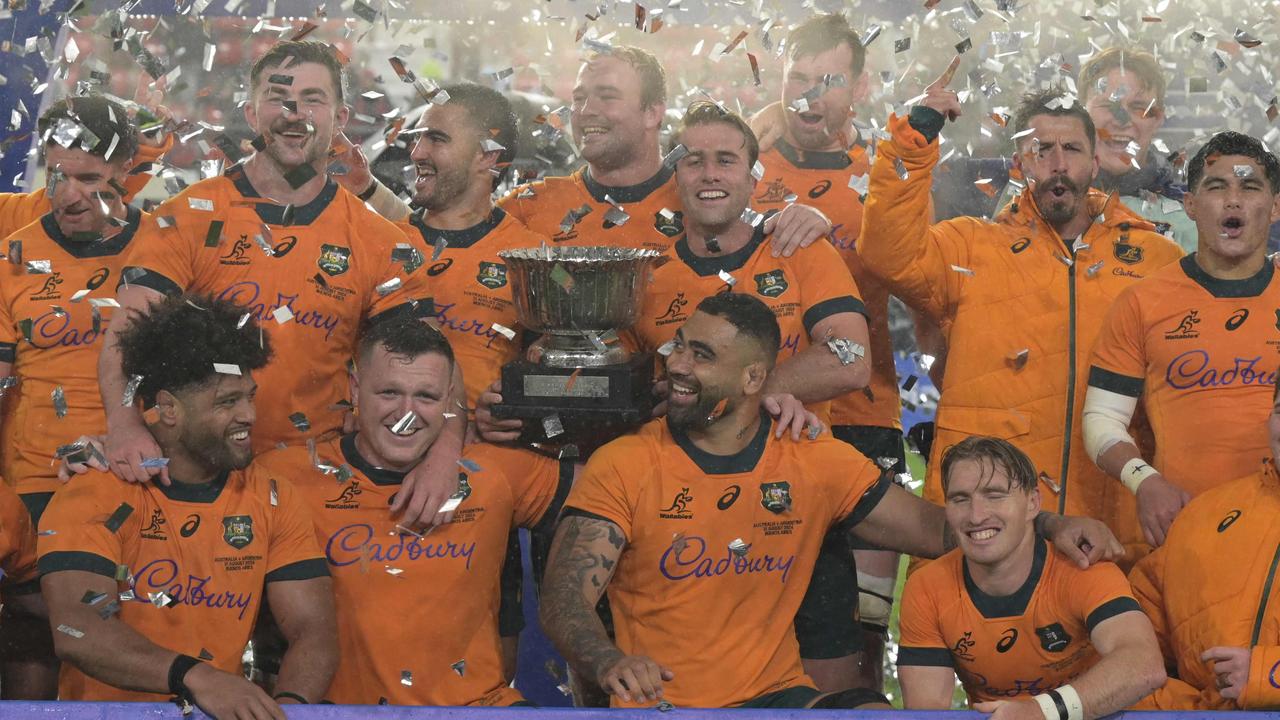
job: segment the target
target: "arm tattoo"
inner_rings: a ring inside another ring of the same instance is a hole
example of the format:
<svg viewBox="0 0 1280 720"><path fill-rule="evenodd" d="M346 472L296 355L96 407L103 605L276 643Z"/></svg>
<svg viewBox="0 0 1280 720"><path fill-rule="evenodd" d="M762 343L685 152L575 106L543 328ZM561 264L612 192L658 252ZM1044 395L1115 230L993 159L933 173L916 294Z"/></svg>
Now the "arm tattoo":
<svg viewBox="0 0 1280 720"><path fill-rule="evenodd" d="M542 594L540 615L545 630L557 648L577 671L595 682L603 671L624 655L611 641L596 611L596 606L614 571L626 540L618 525L604 520L570 515L562 521L548 564Z"/></svg>

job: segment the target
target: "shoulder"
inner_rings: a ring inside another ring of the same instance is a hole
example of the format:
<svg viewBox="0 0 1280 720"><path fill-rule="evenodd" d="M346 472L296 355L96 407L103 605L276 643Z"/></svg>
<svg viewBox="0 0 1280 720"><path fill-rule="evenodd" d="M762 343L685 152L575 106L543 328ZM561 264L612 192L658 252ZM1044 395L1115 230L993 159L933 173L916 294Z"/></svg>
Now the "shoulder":
<svg viewBox="0 0 1280 720"><path fill-rule="evenodd" d="M955 549L938 558L927 562L909 574L904 587L903 598L911 597L917 600L940 596L945 593L956 589L956 581L963 555L959 549Z"/></svg>
<svg viewBox="0 0 1280 720"><path fill-rule="evenodd" d="M1263 493L1263 484L1266 480L1265 473L1256 472L1247 476L1227 482L1195 497L1181 510L1170 529L1167 542L1168 552L1176 552L1179 547L1188 544L1199 547L1205 533L1221 535L1239 519L1251 510L1260 510L1268 514L1275 509L1275 500L1268 500L1269 493ZM1250 534L1249 541L1257 539Z"/></svg>
<svg viewBox="0 0 1280 720"><path fill-rule="evenodd" d="M676 446L666 429L665 419L655 419L633 432L624 435L602 446L593 453L587 464L597 465L610 464L622 466L644 467L642 457L665 445Z"/></svg>
<svg viewBox="0 0 1280 720"><path fill-rule="evenodd" d="M287 446L282 448L274 448L255 456L248 470L255 474L261 473L274 474L289 474L303 467L312 467L310 453L306 447L300 446Z"/></svg>
<svg viewBox="0 0 1280 720"><path fill-rule="evenodd" d="M525 247L538 247L550 241L547 237L531 230L519 219L511 213L504 212L503 217L498 225L494 234L504 249L509 249Z"/></svg>

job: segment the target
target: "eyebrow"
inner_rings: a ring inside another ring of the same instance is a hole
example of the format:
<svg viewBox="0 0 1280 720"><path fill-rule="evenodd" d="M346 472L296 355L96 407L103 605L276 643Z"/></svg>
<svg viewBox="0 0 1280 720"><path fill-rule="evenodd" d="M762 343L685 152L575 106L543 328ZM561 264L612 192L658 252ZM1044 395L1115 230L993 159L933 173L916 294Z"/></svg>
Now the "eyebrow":
<svg viewBox="0 0 1280 720"><path fill-rule="evenodd" d="M695 340L693 340L688 343L690 347L704 352L714 357L716 354L713 348L705 343Z"/></svg>

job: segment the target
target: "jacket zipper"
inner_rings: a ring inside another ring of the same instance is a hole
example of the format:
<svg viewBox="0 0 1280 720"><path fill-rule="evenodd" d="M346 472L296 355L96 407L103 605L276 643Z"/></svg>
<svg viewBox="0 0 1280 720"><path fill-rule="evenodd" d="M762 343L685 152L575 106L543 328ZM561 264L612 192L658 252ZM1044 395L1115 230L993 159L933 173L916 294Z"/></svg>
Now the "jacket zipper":
<svg viewBox="0 0 1280 720"><path fill-rule="evenodd" d="M1263 620L1269 601L1280 557L1280 544L1277 544L1264 585L1251 635L1250 647L1257 646Z"/></svg>
<svg viewBox="0 0 1280 720"><path fill-rule="evenodd" d="M1059 487L1058 514L1065 514L1068 485L1068 469L1070 459L1077 369L1076 360L1077 323L1076 318L1076 255L1073 243L1067 250L1071 262L1068 266L1069 318L1068 336L1069 342L1068 359L1069 365L1066 392L1066 409L1064 421L1064 433L1062 459L1059 477Z"/></svg>

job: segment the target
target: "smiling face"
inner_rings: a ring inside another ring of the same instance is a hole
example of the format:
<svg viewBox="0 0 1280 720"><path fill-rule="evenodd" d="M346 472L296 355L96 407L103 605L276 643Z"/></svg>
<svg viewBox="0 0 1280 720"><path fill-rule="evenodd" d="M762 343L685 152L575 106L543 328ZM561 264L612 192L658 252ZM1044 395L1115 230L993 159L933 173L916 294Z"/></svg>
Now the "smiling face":
<svg viewBox="0 0 1280 720"><path fill-rule="evenodd" d="M583 159L591 165L609 169L623 168L645 155L656 141L656 132L665 111L665 104L660 102L644 107L641 75L629 62L606 55L599 55L581 66L572 95L571 120L572 135Z"/></svg>
<svg viewBox="0 0 1280 720"><path fill-rule="evenodd" d="M785 81L782 98L785 115L787 140L800 149L815 151L842 149L841 136L848 126L853 104L860 100L866 89L866 77L863 73L853 76L853 51L847 44L842 44L816 54L787 58L784 68ZM797 101L803 99L807 109L797 110ZM830 83L824 83L824 78L830 78Z"/></svg>
<svg viewBox="0 0 1280 720"><path fill-rule="evenodd" d="M214 472L246 468L253 456L250 438L251 430L256 418L254 403L257 386L248 372L241 375L217 375L211 383L174 394L182 410L178 420L178 441L187 455Z"/></svg>
<svg viewBox="0 0 1280 720"><path fill-rule="evenodd" d="M1196 187L1184 196L1184 207L1188 216L1196 222L1199 239L1199 252L1232 263L1265 254L1270 225L1280 219L1280 198L1270 186L1264 167L1251 157L1240 155L1211 155L1205 159L1203 174Z"/></svg>
<svg viewBox="0 0 1280 720"><path fill-rule="evenodd" d="M417 127L424 131L413 147L410 155L417 174L414 191L413 203L435 213L453 206L467 193L472 183L483 182L486 192L491 183L486 168L482 166L481 135L468 118L467 108L457 104L431 105Z"/></svg>
<svg viewBox="0 0 1280 720"><path fill-rule="evenodd" d="M1085 105L1098 131L1097 154L1101 169L1113 175L1121 175L1134 171L1133 160L1141 164L1146 162L1152 139L1163 124L1165 117L1154 90L1144 85L1142 80L1136 73L1126 72L1121 68L1114 68L1105 75L1099 87L1089 88L1090 96Z"/></svg>
<svg viewBox="0 0 1280 720"><path fill-rule="evenodd" d="M264 68L245 111L249 126L263 137L266 147L263 153L285 172L306 164L317 166L326 160L335 136L346 125L349 109L339 100L338 89L328 68L321 63L301 62L282 68L278 65ZM289 83L271 81L274 76L278 80L290 78Z"/></svg>
<svg viewBox="0 0 1280 720"><path fill-rule="evenodd" d="M1008 559L1034 535L1033 520L1041 508L1038 488L1026 491L1014 484L1001 464L988 458L962 459L951 466L945 493L945 510L947 521L956 534L960 548L969 562L995 568Z"/></svg>
<svg viewBox="0 0 1280 720"><path fill-rule="evenodd" d="M49 197L54 220L63 234L70 238L76 233L89 233L99 236L107 227L111 216L120 216L123 212L123 200L112 185L120 186L126 176L129 163L125 158L115 162L107 162L101 157L77 148L64 148L54 142L46 147L45 154L49 183L53 186L55 174L57 179L54 191Z"/></svg>
<svg viewBox="0 0 1280 720"><path fill-rule="evenodd" d="M755 402L751 396L758 392L764 376L763 364L753 353L753 343L739 338L738 330L726 319L703 312L695 312L678 330L673 340L672 351L666 360L666 376L670 386L667 415L671 427L687 431L703 431L717 419L730 415L744 402Z"/></svg>
<svg viewBox="0 0 1280 720"><path fill-rule="evenodd" d="M364 458L378 467L400 471L410 470L423 458L443 428L451 390L452 364L446 356L437 352L426 352L412 358L390 352L383 345L377 345L364 354L350 379L352 396L356 398L357 416L357 446Z"/></svg>
<svg viewBox="0 0 1280 720"><path fill-rule="evenodd" d="M1088 210L1086 198L1098 169L1091 140L1082 121L1076 117L1042 114L1033 116L1028 123L1031 135L1019 139L1019 152L1015 159L1031 186L1036 205L1043 218L1056 228L1060 228Z"/></svg>
<svg viewBox="0 0 1280 720"><path fill-rule="evenodd" d="M676 172L677 187L681 198L685 224L708 238L722 234L739 221L744 210L748 207L756 182L753 176L746 137L740 129L728 123L710 121L688 127L680 134L680 141L689 153L678 162Z"/></svg>

